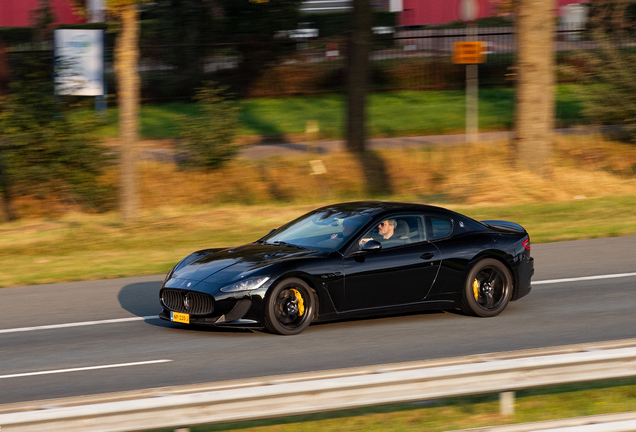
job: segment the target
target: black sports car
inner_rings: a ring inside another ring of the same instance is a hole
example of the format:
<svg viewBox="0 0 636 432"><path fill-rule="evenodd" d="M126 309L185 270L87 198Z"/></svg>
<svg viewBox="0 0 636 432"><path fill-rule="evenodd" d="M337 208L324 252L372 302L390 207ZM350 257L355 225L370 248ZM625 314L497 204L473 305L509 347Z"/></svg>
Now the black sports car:
<svg viewBox="0 0 636 432"><path fill-rule="evenodd" d="M160 291L161 318L180 323L267 329L274 333L289 335L300 333L313 322L433 309L460 309L468 314L485 317L496 316L510 303L530 293L534 267L528 234L524 228L512 222L490 220L479 222L453 211L428 205L390 202L353 202L326 206L299 217L256 241L239 247L201 250L186 257L169 272Z"/></svg>

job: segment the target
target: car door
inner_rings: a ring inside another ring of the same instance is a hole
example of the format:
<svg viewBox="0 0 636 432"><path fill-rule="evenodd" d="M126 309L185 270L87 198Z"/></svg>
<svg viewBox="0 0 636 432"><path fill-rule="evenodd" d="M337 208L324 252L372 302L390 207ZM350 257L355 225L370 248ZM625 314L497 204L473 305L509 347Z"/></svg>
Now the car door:
<svg viewBox="0 0 636 432"><path fill-rule="evenodd" d="M427 241L422 215L397 215L392 217L400 224L409 226L406 236L399 236L406 241L398 244L387 243L387 247L377 251L350 251L343 259L343 269L345 284L345 299L344 303L346 311L410 304L424 300L431 288L438 272L441 258L439 251L435 245ZM361 236L364 238L371 233Z"/></svg>

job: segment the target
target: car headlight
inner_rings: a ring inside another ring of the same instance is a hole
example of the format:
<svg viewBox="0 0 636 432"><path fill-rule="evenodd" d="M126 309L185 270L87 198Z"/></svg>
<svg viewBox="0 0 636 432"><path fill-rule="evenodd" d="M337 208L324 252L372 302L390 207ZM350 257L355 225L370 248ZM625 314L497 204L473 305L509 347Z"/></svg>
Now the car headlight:
<svg viewBox="0 0 636 432"><path fill-rule="evenodd" d="M263 285L270 277L257 277L243 280L228 286L223 287L219 290L222 292L233 292L248 291L257 289Z"/></svg>

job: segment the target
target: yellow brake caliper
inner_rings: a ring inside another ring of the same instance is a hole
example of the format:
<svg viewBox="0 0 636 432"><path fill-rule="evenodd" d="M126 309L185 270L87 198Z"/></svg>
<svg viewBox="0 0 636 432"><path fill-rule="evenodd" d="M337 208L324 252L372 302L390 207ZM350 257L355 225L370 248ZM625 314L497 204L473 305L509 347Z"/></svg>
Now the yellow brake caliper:
<svg viewBox="0 0 636 432"><path fill-rule="evenodd" d="M479 283L478 279L475 279L473 283L473 290L474 298L477 300L479 296Z"/></svg>
<svg viewBox="0 0 636 432"><path fill-rule="evenodd" d="M298 302L299 316L303 315L305 310L304 305L304 301L302 296L299 291L295 289L291 289L291 291L295 293L294 294Z"/></svg>

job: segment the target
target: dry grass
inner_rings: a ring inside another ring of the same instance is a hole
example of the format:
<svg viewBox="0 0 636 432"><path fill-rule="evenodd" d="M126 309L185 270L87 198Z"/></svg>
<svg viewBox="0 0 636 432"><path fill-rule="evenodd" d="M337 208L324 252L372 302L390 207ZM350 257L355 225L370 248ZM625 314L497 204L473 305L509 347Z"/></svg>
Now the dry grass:
<svg viewBox="0 0 636 432"><path fill-rule="evenodd" d="M174 165L155 163L142 163L141 168L141 186L144 208L149 209L170 203L180 205L224 203L257 204L294 202L299 203L334 200L385 198L469 205L486 204L509 205L566 201L579 197L596 198L620 195L636 195L636 147L623 144L604 141L594 137L559 138L556 143L551 178L544 178L531 172L515 168L510 146L504 142L485 145L473 145L377 151L374 158L359 159L347 153L299 156L282 158L276 157L263 160L236 160L220 171L209 173L180 172ZM313 175L309 161L320 158L327 170L327 175Z"/></svg>
<svg viewBox="0 0 636 432"><path fill-rule="evenodd" d="M515 168L511 146L505 142L447 147L424 147L416 149L382 150L361 159L347 153L277 157L258 160L236 159L220 170L208 173L179 170L175 164L143 161L138 163L140 195L143 209L150 210L167 206L176 206L232 204L247 205L278 203L305 203L365 199L396 199L450 205L512 205L569 201L576 197L597 198L612 196L636 195L636 146L607 141L598 137L560 137L556 140L550 178L544 178L532 172ZM15 202L20 217L58 216L76 208L73 203L51 198L47 200L22 197ZM310 161L320 158L327 170L327 175L312 175ZM108 183L118 185L118 167L113 167L103 178ZM163 148L168 145L163 139L156 146Z"/></svg>

